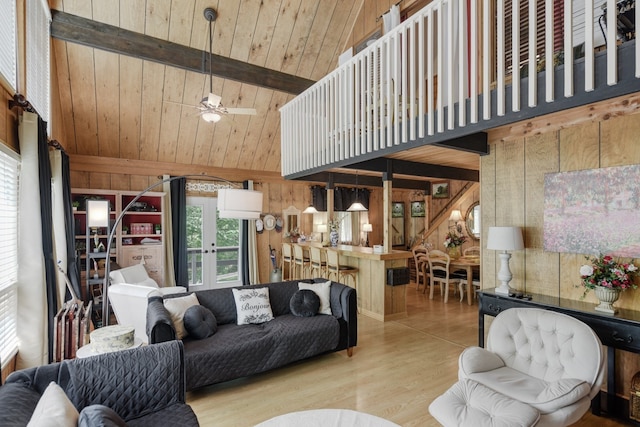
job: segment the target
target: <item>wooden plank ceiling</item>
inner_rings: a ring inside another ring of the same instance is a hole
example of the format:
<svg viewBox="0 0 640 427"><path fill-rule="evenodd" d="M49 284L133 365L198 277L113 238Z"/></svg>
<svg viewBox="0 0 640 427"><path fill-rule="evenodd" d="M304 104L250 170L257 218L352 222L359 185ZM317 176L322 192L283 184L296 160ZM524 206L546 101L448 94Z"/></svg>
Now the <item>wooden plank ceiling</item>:
<svg viewBox="0 0 640 427"><path fill-rule="evenodd" d="M198 116L195 106L209 91L209 75L53 38L52 54L59 98L63 145L68 153L73 154L239 169L260 172L280 172L280 107L293 98L292 94L213 75L213 92L220 95L225 106L256 108L256 116L226 116L218 123L207 123ZM202 14L205 8L212 7L219 13L213 25L213 54L316 81L335 68L340 54L347 45L364 0L95 0L48 0L52 9L199 50L208 51L208 23ZM454 167L478 169L478 155L433 147L410 153L398 153L392 157L429 163L441 162Z"/></svg>

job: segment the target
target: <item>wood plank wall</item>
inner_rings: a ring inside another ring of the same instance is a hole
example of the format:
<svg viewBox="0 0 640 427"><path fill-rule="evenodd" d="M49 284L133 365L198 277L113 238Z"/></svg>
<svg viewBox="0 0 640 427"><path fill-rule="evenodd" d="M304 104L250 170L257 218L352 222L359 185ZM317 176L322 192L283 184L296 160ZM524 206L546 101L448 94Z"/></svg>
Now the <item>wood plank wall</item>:
<svg viewBox="0 0 640 427"><path fill-rule="evenodd" d="M263 215L271 214L275 216L282 216L282 211L291 205L302 211L311 203L310 183L283 180L276 182L270 180L256 184L256 189L263 192ZM101 172L91 172L72 170L71 175L72 187L77 188L103 189L116 190L139 191L158 181L158 174L150 176L140 175L114 174ZM271 269L269 246L278 250L278 262L281 262L281 247L283 240L283 233L274 231L265 231L257 236L258 258L260 282L264 283L269 281ZM301 214L301 229L307 234L312 231L313 215ZM375 189L373 198L381 199L381 189Z"/></svg>
<svg viewBox="0 0 640 427"><path fill-rule="evenodd" d="M582 289L575 286L579 284L579 268L584 262L584 255L548 252L543 251L543 220L544 174L550 173L640 164L640 145L637 141L640 133L640 110L634 96L628 96L601 105L585 107L522 124L518 126L489 133L490 155L481 158L481 195L482 238L486 241L488 227L494 225L510 225L523 227L526 250L514 252L510 264L513 275L512 286L519 290L577 300L582 296ZM620 360L618 392L628 397L630 380L634 373L640 370L640 358L630 353L618 352L617 356ZM495 288L499 262L494 251L483 250L482 276L483 288ZM623 292L617 306L637 310L640 305L640 290ZM584 300L595 304L597 300L591 291ZM621 105L627 110L626 114L612 115L610 111L620 111ZM516 130L528 129L525 133L520 133ZM568 126L572 122L583 122Z"/></svg>

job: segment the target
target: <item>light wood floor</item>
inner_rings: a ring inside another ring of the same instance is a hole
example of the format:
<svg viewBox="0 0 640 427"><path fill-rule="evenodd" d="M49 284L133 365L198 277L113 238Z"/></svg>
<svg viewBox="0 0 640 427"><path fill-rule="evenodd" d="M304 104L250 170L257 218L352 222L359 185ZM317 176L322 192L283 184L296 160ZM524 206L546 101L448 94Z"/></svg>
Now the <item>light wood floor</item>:
<svg viewBox="0 0 640 427"><path fill-rule="evenodd" d="M401 320L383 323L360 314L358 321L358 344L352 358L348 358L345 351L316 357L275 371L205 388L188 393L187 400L195 412L202 426L229 427L251 426L278 415L295 411L323 408L343 408L369 413L389 420L403 426L440 426L428 413L428 404L457 381L457 357L466 346L477 345L477 306L458 302L458 298L451 296L448 303L444 304L436 297L431 301L411 284L407 291L408 317ZM626 425L619 422L594 416L589 413L576 425L604 427Z"/></svg>

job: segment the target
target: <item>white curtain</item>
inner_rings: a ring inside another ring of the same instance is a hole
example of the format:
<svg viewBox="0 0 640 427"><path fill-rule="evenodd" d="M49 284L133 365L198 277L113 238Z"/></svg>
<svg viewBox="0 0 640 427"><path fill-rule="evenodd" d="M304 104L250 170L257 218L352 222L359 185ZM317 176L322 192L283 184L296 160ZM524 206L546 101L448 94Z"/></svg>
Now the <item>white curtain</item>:
<svg viewBox="0 0 640 427"><path fill-rule="evenodd" d="M165 194L164 201L162 208L164 215L164 223L162 224L163 236L165 251L164 287L171 287L176 286L175 279L174 264L173 241L172 212L171 214L171 193L170 182L163 182L163 190ZM163 175L163 180L169 179L171 175Z"/></svg>
<svg viewBox="0 0 640 427"><path fill-rule="evenodd" d="M51 166L52 178L52 214L53 230L54 258L59 265L66 269L67 263L67 246L66 235L65 212L63 189L62 166L62 154L60 150L51 150L49 154ZM61 303L65 302L66 284L66 279L64 273L59 270L56 270L57 277L58 293L57 292L58 307L61 307Z"/></svg>
<svg viewBox="0 0 640 427"><path fill-rule="evenodd" d="M38 115L26 112L21 116L18 130L22 163L20 176L18 264L18 324L19 352L17 356L17 370L48 363L47 330L47 308L44 261L42 249L42 240L38 167Z"/></svg>
<svg viewBox="0 0 640 427"><path fill-rule="evenodd" d="M249 267L248 265L249 273L249 284L255 284L260 283L258 263L257 242L255 220L249 220L248 233L248 251ZM254 184L252 180L248 180L248 190L254 190Z"/></svg>

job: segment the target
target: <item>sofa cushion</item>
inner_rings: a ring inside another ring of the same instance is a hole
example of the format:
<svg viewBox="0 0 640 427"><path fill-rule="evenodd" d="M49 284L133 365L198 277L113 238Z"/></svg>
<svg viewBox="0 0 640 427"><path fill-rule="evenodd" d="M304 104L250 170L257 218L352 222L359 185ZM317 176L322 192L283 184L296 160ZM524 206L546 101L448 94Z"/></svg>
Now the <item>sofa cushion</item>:
<svg viewBox="0 0 640 427"><path fill-rule="evenodd" d="M308 289L313 291L319 296L320 302L319 314L323 314L332 315L331 305L330 300L330 295L331 281L324 281L326 282L308 283L300 282L298 285L299 289Z"/></svg>
<svg viewBox="0 0 640 427"><path fill-rule="evenodd" d="M503 367L491 371L471 374L467 377L513 399L526 403L537 409L543 414L550 413L579 401L590 394L590 385L582 380L570 378L562 378L552 381L548 381L530 376L514 369L507 367Z"/></svg>
<svg viewBox="0 0 640 427"><path fill-rule="evenodd" d="M237 317L237 325L258 324L273 320L273 315L269 299L269 287L261 287L263 288L241 289L232 289L236 305Z"/></svg>
<svg viewBox="0 0 640 427"><path fill-rule="evenodd" d="M62 388L54 382L51 382L40 398L27 425L28 427L51 426L57 426L62 427L66 426L73 427L77 425L79 414L77 410L67 396Z"/></svg>
<svg viewBox="0 0 640 427"><path fill-rule="evenodd" d="M186 296L167 299L164 300L164 305L170 314L176 333L177 339L182 339L188 335L184 327L184 320L183 322L184 315L188 308L195 305L199 305L198 297L193 293Z"/></svg>
<svg viewBox="0 0 640 427"><path fill-rule="evenodd" d="M216 319L212 312L207 308L201 305L196 305L188 308L185 313L183 319L185 328L189 335L195 339L202 339L213 335L217 330L217 324Z"/></svg>
<svg viewBox="0 0 640 427"><path fill-rule="evenodd" d="M293 315L303 317L309 317L314 316L317 314L320 307L320 299L314 291L307 289L302 289L295 292L290 301L290 310Z"/></svg>
<svg viewBox="0 0 640 427"><path fill-rule="evenodd" d="M37 391L30 387L27 382L17 382L13 383L6 383L0 387L0 408L3 408L0 412L0 426L22 426L26 425L39 401L41 395Z"/></svg>
<svg viewBox="0 0 640 427"><path fill-rule="evenodd" d="M528 427L533 426L538 422L540 415L538 411L530 406L512 399L478 383L467 379L461 379L440 396L435 399L429 406L429 411L438 422L445 426L495 426Z"/></svg>
<svg viewBox="0 0 640 427"><path fill-rule="evenodd" d="M160 410L152 412L138 418L127 420L127 427L171 426L198 426L199 424L197 417L189 405L177 403Z"/></svg>
<svg viewBox="0 0 640 427"><path fill-rule="evenodd" d="M117 413L108 407L103 405L95 404L83 408L79 416L78 427L126 427L127 425Z"/></svg>
<svg viewBox="0 0 640 427"><path fill-rule="evenodd" d="M256 325L245 325L239 326L234 324L218 325L217 333L203 340L194 340L188 337L184 342L187 391L203 386L222 382L270 370L300 360L335 349L339 344L340 326L338 319L332 316L297 317L291 314L276 316L272 321Z"/></svg>

